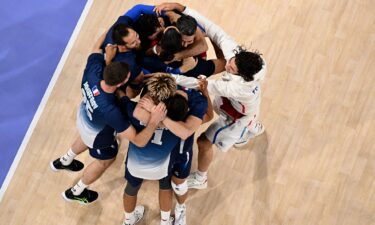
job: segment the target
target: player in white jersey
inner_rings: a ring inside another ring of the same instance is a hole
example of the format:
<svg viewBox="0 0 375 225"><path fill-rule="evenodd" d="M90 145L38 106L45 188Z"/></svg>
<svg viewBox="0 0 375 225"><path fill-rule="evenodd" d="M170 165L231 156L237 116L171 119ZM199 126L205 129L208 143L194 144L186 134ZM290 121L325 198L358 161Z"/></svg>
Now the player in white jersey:
<svg viewBox="0 0 375 225"><path fill-rule="evenodd" d="M177 10L193 17L202 25L206 32L206 34L222 51L227 62L226 69L220 80L208 80L208 87L209 93L215 95L214 102L214 110L220 117L215 121L209 127L198 139L198 146L199 150L198 161L198 171L191 174L188 180L189 187L201 189L207 187L207 172L213 156L213 152L212 145L215 144L218 149L222 151L227 151L234 145L240 146L246 144L249 138L254 137L264 132L264 126L258 121L260 101L260 81L264 78L266 71L266 64L263 58L256 52L250 52L243 49L227 34L218 26L197 12L189 8L183 6L177 3L165 3L156 7L157 10ZM197 87L197 80L190 78L176 75L177 83L187 87Z"/></svg>

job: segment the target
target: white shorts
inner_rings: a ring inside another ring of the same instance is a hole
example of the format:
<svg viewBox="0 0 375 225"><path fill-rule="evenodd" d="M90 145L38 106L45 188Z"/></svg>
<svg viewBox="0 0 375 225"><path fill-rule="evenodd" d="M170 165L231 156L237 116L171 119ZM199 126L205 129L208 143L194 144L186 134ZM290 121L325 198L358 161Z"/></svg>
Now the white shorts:
<svg viewBox="0 0 375 225"><path fill-rule="evenodd" d="M215 144L218 149L224 152L228 151L243 135L249 128L251 130L252 125L256 125L256 115L252 121L247 121L239 119L234 122L229 120L225 115L219 115L219 118L210 125L205 132L205 135L212 144Z"/></svg>

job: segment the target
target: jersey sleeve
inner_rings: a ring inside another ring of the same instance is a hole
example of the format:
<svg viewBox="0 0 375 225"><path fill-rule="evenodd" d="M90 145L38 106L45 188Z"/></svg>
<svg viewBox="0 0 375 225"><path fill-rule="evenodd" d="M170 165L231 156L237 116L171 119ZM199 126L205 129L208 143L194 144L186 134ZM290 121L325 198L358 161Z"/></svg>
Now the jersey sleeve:
<svg viewBox="0 0 375 225"><path fill-rule="evenodd" d="M104 116L105 119L107 124L114 129L118 133L120 133L126 130L130 125L129 121L126 115L122 114L120 109L114 106L113 107L113 108L106 112Z"/></svg>
<svg viewBox="0 0 375 225"><path fill-rule="evenodd" d="M171 74L175 79L177 84L184 87L191 89L198 89L199 85L198 84L198 79L193 77L188 77L183 75L175 74Z"/></svg>
<svg viewBox="0 0 375 225"><path fill-rule="evenodd" d="M189 99L190 100L191 98L191 102L189 102L189 116L194 116L202 120L207 111L208 105L207 98L197 91L191 90L192 93L190 94Z"/></svg>
<svg viewBox="0 0 375 225"><path fill-rule="evenodd" d="M124 14L124 16L126 16L132 19L133 22L137 21L142 14L157 14L153 11L155 7L155 6L140 4L138 4L136 5ZM162 15L163 17L165 13L165 12L163 10Z"/></svg>
<svg viewBox="0 0 375 225"><path fill-rule="evenodd" d="M83 79L89 79L92 77L86 77L88 76L92 76L90 75L95 74L96 78L100 79L101 80L102 78L103 70L105 63L104 59L104 55L99 53L92 53L88 58L85 70Z"/></svg>
<svg viewBox="0 0 375 225"><path fill-rule="evenodd" d="M223 52L225 59L228 60L233 57L235 56L234 50L238 49L238 43L235 42L232 37L229 36L224 30L214 23L196 11L190 8L186 7L184 11L183 12L184 14L189 15L195 18L200 25L204 29L206 34Z"/></svg>

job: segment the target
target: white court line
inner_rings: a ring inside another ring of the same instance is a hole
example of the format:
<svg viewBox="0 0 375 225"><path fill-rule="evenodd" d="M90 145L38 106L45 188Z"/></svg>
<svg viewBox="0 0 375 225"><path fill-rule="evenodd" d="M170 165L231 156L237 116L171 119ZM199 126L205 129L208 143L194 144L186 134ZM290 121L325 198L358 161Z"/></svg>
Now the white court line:
<svg viewBox="0 0 375 225"><path fill-rule="evenodd" d="M13 176L22 156L25 149L28 143L38 121L44 109L52 91L55 84L62 70L75 41L76 40L88 13L93 3L93 0L88 0L79 19L67 45L56 69L40 103L31 123L14 159L0 190L0 202L1 202L6 191Z"/></svg>

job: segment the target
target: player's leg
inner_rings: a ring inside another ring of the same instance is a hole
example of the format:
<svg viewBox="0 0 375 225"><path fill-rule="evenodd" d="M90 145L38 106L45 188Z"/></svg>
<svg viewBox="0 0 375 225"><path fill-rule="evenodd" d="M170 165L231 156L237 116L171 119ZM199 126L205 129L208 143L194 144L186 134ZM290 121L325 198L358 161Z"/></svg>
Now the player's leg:
<svg viewBox="0 0 375 225"><path fill-rule="evenodd" d="M125 177L127 179L127 183L124 192L123 196L124 216L124 220L123 225L133 225L135 224L142 219L144 212L144 206L140 205L136 206L137 200L137 195L143 181L143 179L137 178L133 176L129 173L127 169L126 168Z"/></svg>
<svg viewBox="0 0 375 225"><path fill-rule="evenodd" d="M82 139L78 136L73 143L71 147L67 152L66 154L55 160L50 163L50 166L53 171L66 170L75 171L73 172L79 171L84 167L83 163L79 161L74 159L75 157L83 152L89 148L83 143Z"/></svg>
<svg viewBox="0 0 375 225"><path fill-rule="evenodd" d="M172 225L173 223L173 219L174 218L170 217L172 205L172 193L171 178L172 177L168 176L158 181L160 182L159 183L159 202L161 213L161 220L160 225Z"/></svg>
<svg viewBox="0 0 375 225"><path fill-rule="evenodd" d="M64 192L62 194L65 200L70 201L75 201L81 204L88 204L94 201L98 198L98 193L94 191L88 189L89 185L96 181L115 160L118 152L118 145L115 139L110 147L100 149L96 148L90 148L90 155L97 160L89 164L89 166L84 170L82 178L73 187L68 189Z"/></svg>
<svg viewBox="0 0 375 225"><path fill-rule="evenodd" d="M177 176L172 176L172 186L177 202L175 208L175 225L186 225L186 205L185 203L188 196L188 187L186 179L182 179L175 177Z"/></svg>

